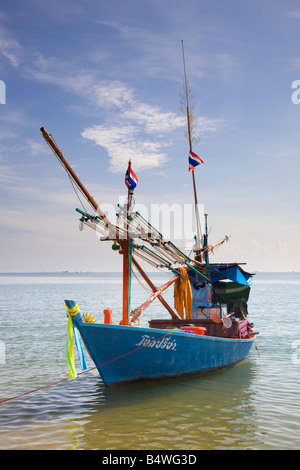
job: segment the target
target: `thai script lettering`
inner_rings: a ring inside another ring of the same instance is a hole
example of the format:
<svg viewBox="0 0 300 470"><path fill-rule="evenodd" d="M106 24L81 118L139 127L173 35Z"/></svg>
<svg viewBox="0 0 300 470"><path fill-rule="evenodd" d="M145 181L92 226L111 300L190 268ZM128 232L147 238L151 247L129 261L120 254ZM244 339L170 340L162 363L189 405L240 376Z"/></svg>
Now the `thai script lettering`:
<svg viewBox="0 0 300 470"><path fill-rule="evenodd" d="M161 338L157 339L155 339L155 337L148 335L144 334L140 342L135 345L137 346L141 346L160 349L172 350L176 350L177 345L175 339L170 337L170 336L167 337L165 336Z"/></svg>

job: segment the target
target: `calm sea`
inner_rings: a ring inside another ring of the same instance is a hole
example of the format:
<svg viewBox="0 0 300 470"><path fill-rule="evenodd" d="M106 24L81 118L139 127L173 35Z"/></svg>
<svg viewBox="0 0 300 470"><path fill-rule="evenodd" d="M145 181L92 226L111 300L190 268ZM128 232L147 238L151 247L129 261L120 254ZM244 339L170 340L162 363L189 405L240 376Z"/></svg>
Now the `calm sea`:
<svg viewBox="0 0 300 470"><path fill-rule="evenodd" d="M260 332L249 357L240 364L224 370L196 377L130 385L111 390L105 388L98 373L94 370L81 375L75 380L68 380L19 398L0 404L0 449L189 450L216 449L300 449L300 273L258 273L254 278L249 307L249 318L255 323L255 330ZM0 274L0 401L54 383L69 376L65 350L67 322L63 299L72 299L78 302L83 312L93 314L98 322L103 322L103 309L111 307L115 324L120 321L121 289L122 283L120 274L70 273L46 274ZM169 316L157 300L142 314L141 325L147 325L148 320L159 315ZM134 278L133 285L133 307L139 306L150 295ZM153 276L156 286L162 285L168 277L160 273ZM172 304L173 293L171 289L163 296ZM89 368L95 366L86 355ZM77 371L81 370L76 356Z"/></svg>

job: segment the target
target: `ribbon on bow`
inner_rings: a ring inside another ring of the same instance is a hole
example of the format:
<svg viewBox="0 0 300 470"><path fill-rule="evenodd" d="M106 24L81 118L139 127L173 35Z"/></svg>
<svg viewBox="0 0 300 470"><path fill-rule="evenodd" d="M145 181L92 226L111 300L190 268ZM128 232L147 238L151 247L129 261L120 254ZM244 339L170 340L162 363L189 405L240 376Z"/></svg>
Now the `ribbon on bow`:
<svg viewBox="0 0 300 470"><path fill-rule="evenodd" d="M68 321L67 332L66 345L66 349L67 359L69 366L69 378L77 378L77 373L75 365L74 354L74 348L73 339L75 339L75 342L78 353L80 363L82 371L87 370L87 366L82 346L80 338L78 329L76 325L76 321L73 321L74 315L74 307L70 309L67 309ZM76 303L77 310L76 314L79 309Z"/></svg>
<svg viewBox="0 0 300 470"><path fill-rule="evenodd" d="M69 378L75 378L77 377L77 373L75 365L74 356L73 334L73 325L72 318L69 312L68 313L68 325L67 329L66 348L67 359L69 366Z"/></svg>

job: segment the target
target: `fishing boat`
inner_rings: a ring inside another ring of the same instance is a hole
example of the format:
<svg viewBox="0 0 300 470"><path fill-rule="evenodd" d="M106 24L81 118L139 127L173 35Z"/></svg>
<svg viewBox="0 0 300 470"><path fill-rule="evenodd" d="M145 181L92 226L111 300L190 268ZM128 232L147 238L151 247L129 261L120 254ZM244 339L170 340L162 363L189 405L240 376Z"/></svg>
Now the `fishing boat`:
<svg viewBox="0 0 300 470"><path fill-rule="evenodd" d="M194 170L203 160L194 153L192 146L191 116L184 60L184 81L189 143L189 169L192 175L197 233L193 255L187 254L168 239L138 212L134 211L133 196L138 180L129 161L124 181L128 190L126 204L118 206L118 219L116 224L111 221L85 187L61 152L52 136L42 126L41 133L67 173L74 187L89 204L92 211L76 208L80 216L81 227L86 226L96 231L103 243L111 242L113 250L123 256L123 299L120 308L120 317L114 324L111 309L104 309L104 323L97 323L92 315L83 314L76 300L65 299L68 319L67 342L67 356L71 378L77 376L74 358L74 341L77 348L80 364L83 371L87 369L82 341L106 387L144 380L154 380L213 371L239 362L248 356L256 335L248 318L247 304L253 277L242 268L243 263L210 263L210 253L229 239L228 235L214 245L208 244L207 214L205 214L205 231L201 231ZM141 305L133 308L131 277L133 266L152 290L152 295ZM138 320L147 308L156 298L168 312L169 318L150 319L147 327L139 327ZM171 273L167 283L157 288L140 264L141 260L156 268ZM172 285L174 290L174 307L168 304L161 294Z"/></svg>

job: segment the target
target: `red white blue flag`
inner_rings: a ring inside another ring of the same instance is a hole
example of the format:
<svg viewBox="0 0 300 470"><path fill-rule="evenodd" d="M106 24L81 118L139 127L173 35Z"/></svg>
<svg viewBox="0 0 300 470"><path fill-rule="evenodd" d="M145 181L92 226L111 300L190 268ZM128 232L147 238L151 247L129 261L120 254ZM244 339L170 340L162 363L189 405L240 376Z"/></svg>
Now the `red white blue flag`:
<svg viewBox="0 0 300 470"><path fill-rule="evenodd" d="M197 165L201 164L199 163L204 163L204 161L197 155L192 151L190 151L189 156L189 171L193 171Z"/></svg>
<svg viewBox="0 0 300 470"><path fill-rule="evenodd" d="M134 189L137 186L138 180L137 176L136 176L131 167L131 161L129 161L129 163L128 168L125 175L125 182L126 186L130 189Z"/></svg>

